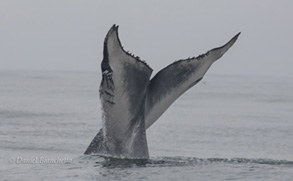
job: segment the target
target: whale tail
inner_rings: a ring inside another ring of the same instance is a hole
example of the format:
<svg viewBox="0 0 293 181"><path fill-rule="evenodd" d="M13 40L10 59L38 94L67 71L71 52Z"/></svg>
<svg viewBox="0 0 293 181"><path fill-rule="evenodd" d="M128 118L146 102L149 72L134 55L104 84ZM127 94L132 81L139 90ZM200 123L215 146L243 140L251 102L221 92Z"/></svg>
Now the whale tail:
<svg viewBox="0 0 293 181"><path fill-rule="evenodd" d="M84 153L85 154L87 155L93 153L100 153L101 155L105 155L107 154L107 150L104 143L105 142L104 138L103 131L101 128L100 130L94 138Z"/></svg>
<svg viewBox="0 0 293 181"><path fill-rule="evenodd" d="M149 158L146 136L146 129L150 127L178 97L201 80L211 65L225 53L236 41L240 33L235 36L226 44L220 47L211 50L201 56L176 61L160 71L150 80L152 69L138 57L131 54L125 51L122 46L118 36L118 26L113 25L106 37L104 43L103 59L101 64L102 72L102 79L100 87L100 96L102 107L102 113L103 127L95 137L85 152L85 154L95 154L126 158Z"/></svg>
<svg viewBox="0 0 293 181"><path fill-rule="evenodd" d="M184 59L178 60L164 68L155 75L150 81L148 88L148 96L146 104L146 115L145 120L146 128L149 128L164 112L177 98L190 88L198 83L203 77L212 64L217 60L222 57L227 50L235 43L240 33L237 33L229 42L222 46L211 50L204 54L195 57Z"/></svg>
<svg viewBox="0 0 293 181"><path fill-rule="evenodd" d="M144 113L145 107L145 101L148 85L152 70L149 66L138 58L125 51L122 47L118 35L118 26L114 25L109 31L104 42L104 57L101 65L102 71L102 79L100 87L100 97L102 105L102 110L103 128L96 136L86 151L86 154L93 153L104 154L105 152L110 155L119 157L136 158L148 158L148 152L145 129Z"/></svg>

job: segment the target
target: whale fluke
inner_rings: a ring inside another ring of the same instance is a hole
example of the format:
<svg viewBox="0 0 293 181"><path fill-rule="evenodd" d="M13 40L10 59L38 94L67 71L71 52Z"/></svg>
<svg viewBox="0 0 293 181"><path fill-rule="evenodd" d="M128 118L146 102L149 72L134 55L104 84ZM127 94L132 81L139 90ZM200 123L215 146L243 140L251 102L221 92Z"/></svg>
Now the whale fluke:
<svg viewBox="0 0 293 181"><path fill-rule="evenodd" d="M171 64L160 71L151 79L148 88L148 96L146 101L146 105L145 120L146 128L149 128L164 112L177 98L190 88L199 82L203 77L212 64L217 60L222 57L225 52L234 44L240 34L241 33L237 33L229 42L222 46L211 50L204 54L200 55L196 57L184 59L179 60Z"/></svg>
<svg viewBox="0 0 293 181"><path fill-rule="evenodd" d="M119 39L118 32L118 26L113 25L108 32L104 41L103 59L101 64L102 74L102 80L100 86L100 96L102 107L102 116L103 126L94 138L85 152L85 154L95 154L123 158L141 158L145 159L149 158L146 136L146 129L150 127L178 97L201 80L211 65L225 53L236 41L240 33L233 37L229 42L222 46L211 50L201 56L176 61L160 71L150 80L152 69L143 61L138 57L124 50Z"/></svg>

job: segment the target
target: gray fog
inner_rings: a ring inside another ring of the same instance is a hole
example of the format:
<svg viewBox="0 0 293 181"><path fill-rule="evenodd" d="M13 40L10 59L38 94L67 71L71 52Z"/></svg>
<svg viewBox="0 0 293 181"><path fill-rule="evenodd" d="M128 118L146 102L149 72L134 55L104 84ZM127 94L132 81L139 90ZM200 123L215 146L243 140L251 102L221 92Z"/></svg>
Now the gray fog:
<svg viewBox="0 0 293 181"><path fill-rule="evenodd" d="M83 0L52 0L48 1L30 0L0 0L0 70L52 70L75 71L100 71L100 63L102 59L103 41L108 30L114 24L118 24L121 42L125 49L140 57L144 60L154 69L154 73L176 60L199 55L213 48L223 45L235 35L241 31L239 39L231 49L217 62L213 65L209 72L211 74L277 76L286 76L293 77L292 45L293 39L293 25L292 21L293 13L293 1L287 0L276 1L272 0L232 0L214 1L210 0L162 1L151 0L147 1L117 1Z"/></svg>

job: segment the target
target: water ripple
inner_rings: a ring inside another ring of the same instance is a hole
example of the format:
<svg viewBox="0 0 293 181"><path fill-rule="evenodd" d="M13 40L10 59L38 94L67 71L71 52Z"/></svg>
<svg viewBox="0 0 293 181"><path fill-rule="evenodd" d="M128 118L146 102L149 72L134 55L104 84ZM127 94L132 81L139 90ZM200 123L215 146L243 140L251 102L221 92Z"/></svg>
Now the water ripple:
<svg viewBox="0 0 293 181"><path fill-rule="evenodd" d="M80 156L81 162L90 162L94 161L94 165L98 167L115 168L121 168L144 167L175 167L194 166L202 164L223 164L221 163L228 164L259 164L276 166L288 166L293 167L293 161L285 160L278 160L266 158L208 158L186 157L157 157L149 159L124 159L108 157L92 156Z"/></svg>

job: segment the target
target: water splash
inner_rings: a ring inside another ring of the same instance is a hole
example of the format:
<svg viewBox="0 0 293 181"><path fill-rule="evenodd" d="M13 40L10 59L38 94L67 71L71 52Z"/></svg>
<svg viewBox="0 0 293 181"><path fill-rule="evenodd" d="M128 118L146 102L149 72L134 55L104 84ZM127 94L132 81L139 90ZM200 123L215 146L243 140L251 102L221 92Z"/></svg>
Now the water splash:
<svg viewBox="0 0 293 181"><path fill-rule="evenodd" d="M293 167L293 161L285 160L278 160L266 158L208 158L186 157L156 157L149 159L125 159L108 157L96 156L90 155L92 156L81 156L81 160L88 162L94 161L94 165L99 167L112 168L122 168L145 167L178 167L193 166L205 164L258 164L276 166L286 166Z"/></svg>
<svg viewBox="0 0 293 181"><path fill-rule="evenodd" d="M187 157L163 157L159 158L155 158L148 161L152 164L150 165L174 166L186 166L190 165L207 164L217 164L221 163L236 164L255 164L276 165L286 165L293 166L293 161L283 160L277 160L265 158L207 158Z"/></svg>

